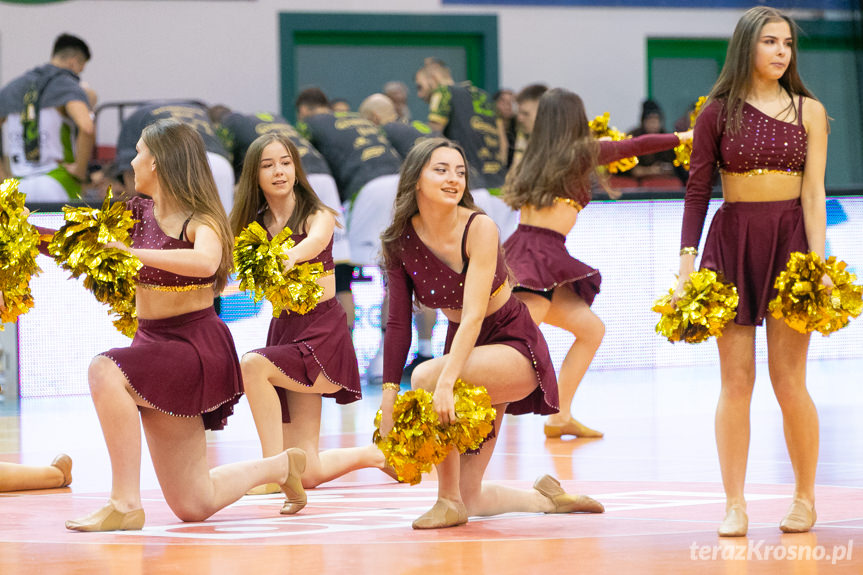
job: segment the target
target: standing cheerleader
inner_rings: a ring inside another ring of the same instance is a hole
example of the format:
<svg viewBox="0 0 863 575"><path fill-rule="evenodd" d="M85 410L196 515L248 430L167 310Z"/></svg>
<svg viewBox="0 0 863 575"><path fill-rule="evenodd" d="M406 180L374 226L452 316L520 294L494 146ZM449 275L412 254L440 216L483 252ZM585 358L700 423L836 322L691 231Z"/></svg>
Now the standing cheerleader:
<svg viewBox="0 0 863 575"><path fill-rule="evenodd" d="M590 200L590 179L596 167L622 158L652 153L672 148L682 141L691 140L691 132L679 134L656 134L618 141L595 141L591 135L582 99L576 94L560 88L549 90L540 98L533 131L522 160L507 177L504 199L512 208L520 210L520 225L504 245L507 263L515 277L514 294L528 306L534 321L562 328L573 334L575 339L563 362L558 379L561 412L549 416L544 427L546 436L552 438L570 435L581 437L602 437L602 433L585 426L570 415L573 397L603 338L606 327L590 308L600 288L601 279L599 271L570 256L565 245L565 238L575 224L578 214Z"/></svg>
<svg viewBox="0 0 863 575"><path fill-rule="evenodd" d="M432 138L416 144L403 162L392 223L382 236L382 250L391 299L384 348L384 377L380 431L385 436L393 427L393 408L411 341L411 311L414 298L425 306L441 309L449 321L444 355L416 366L411 376L411 386L432 392L435 411L444 425L455 419L453 388L458 377L473 385L485 387L497 412L495 427L477 454L460 455L453 449L438 467L438 500L430 510L412 523L416 529L449 527L466 523L470 515L488 516L513 511L564 513L580 511L603 512L602 505L589 497L568 495L553 477L546 475L537 480L533 490L520 490L481 481L493 451L504 412L549 414L557 411L557 386L547 346L526 307L512 296L496 224L476 207L468 189L468 166L461 148L444 138Z"/></svg>
<svg viewBox="0 0 863 575"><path fill-rule="evenodd" d="M136 295L138 329L130 347L111 349L93 359L88 373L90 390L107 445L112 471L112 488L109 503L88 516L65 522L68 529L79 531L139 530L146 522L140 494L141 422L155 469L166 500L173 512L183 521L201 521L238 499L252 486L267 482L279 483L290 498L301 495L300 475L306 458L301 450L291 450L262 460L229 464L210 469L207 461L205 429L222 429L242 393L240 366L229 330L213 310L213 298L224 287L231 264L232 238L207 161L203 141L193 128L172 120L161 120L145 128L137 145L137 154L132 162L136 190L149 198L135 198L126 203L137 221L131 233L132 249L120 244L112 246L128 250L144 264L139 273Z"/></svg>
<svg viewBox="0 0 863 575"><path fill-rule="evenodd" d="M785 437L795 477L794 501L779 526L783 532L806 532L815 524L814 487L818 455L819 427L816 409L806 388L805 373L809 338L766 313L769 300L776 296L775 279L785 269L791 253L812 251L824 258L826 217L824 185L828 127L825 109L805 87L797 72L796 25L784 14L767 6L748 9L738 22L728 48L725 64L696 123L682 229L678 295L693 270L715 173L719 167L724 201L710 225L700 267L721 272L738 290L739 302L734 322L727 325L717 341L720 361L721 387L715 422L717 447L726 497L726 515L718 530L721 536L745 536L748 526L744 490L750 433L750 403L755 380L755 326L766 320L769 374L783 416ZM824 284L832 285L825 275Z"/></svg>
<svg viewBox="0 0 863 575"><path fill-rule="evenodd" d="M238 234L253 221L262 224L271 239L287 227L293 231L294 246L285 252L285 269L302 262L322 263L326 274L317 280L324 290L318 305L305 315L285 311L271 321L265 347L245 354L241 361L244 384L265 457L277 454L288 446L303 448L308 459L302 478L303 485L310 488L359 468L384 466L384 456L372 443L365 447L334 449L319 453L319 442L322 396L333 397L342 405L362 398L357 361L344 309L335 298L335 282L332 252L336 213L321 201L309 184L296 147L290 139L278 132L259 136L250 146L245 159L236 196L236 204L230 218L233 231ZM306 501L304 497L286 501L281 513L290 515L302 509ZM254 490L253 494L277 492L280 486L271 483Z"/></svg>

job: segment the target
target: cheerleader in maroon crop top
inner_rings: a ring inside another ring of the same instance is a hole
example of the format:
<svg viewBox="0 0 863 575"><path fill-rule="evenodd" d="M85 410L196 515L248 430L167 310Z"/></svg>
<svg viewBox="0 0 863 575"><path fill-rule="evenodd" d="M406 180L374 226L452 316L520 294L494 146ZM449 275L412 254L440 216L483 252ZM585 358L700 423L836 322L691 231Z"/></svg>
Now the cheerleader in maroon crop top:
<svg viewBox="0 0 863 575"><path fill-rule="evenodd" d="M260 223L272 238L288 226L293 231L294 247L285 252L287 269L300 262L322 263L326 274L318 280L324 291L318 305L305 315L286 312L271 320L265 347L247 352L241 361L245 389L265 457L277 454L290 447L299 447L306 451L306 465L302 480L304 487L313 487L361 467L384 467L383 454L371 443L362 447L329 450L325 459L318 456L322 396L333 397L340 405L361 399L359 371L345 311L335 297L332 249L336 213L321 201L309 184L295 144L282 134L270 133L259 137L250 146L245 158L231 217L232 230L238 235L252 221ZM305 498L298 499L289 497L282 510L283 514L297 513L305 504ZM257 494L279 492L279 484L261 485L250 493Z"/></svg>
<svg viewBox="0 0 863 575"><path fill-rule="evenodd" d="M444 355L416 366L411 377L411 385L434 393L434 407L444 424L454 419L453 387L457 378L485 387L497 409L496 432L505 412L549 414L557 410L557 388L547 346L524 304L512 297L495 225L488 216L478 213L467 186L467 165L461 148L442 137L417 143L405 159L394 208L394 221L381 237L390 301L384 344L384 374L381 433L387 434L394 424L392 410L411 340L411 310L414 298L423 305L440 308L449 321ZM481 480L497 440L491 434L477 454L460 455L453 450L438 468L438 502L412 525L417 529L449 527L466 523L469 515L490 515L512 511L546 512L603 511L602 505L588 497L568 495L550 475L538 479L532 492L484 484Z"/></svg>
<svg viewBox="0 0 863 575"><path fill-rule="evenodd" d="M716 417L716 436L726 498L726 515L718 530L721 536L744 536L748 526L744 496L744 483L749 441L749 408L755 377L755 326L766 320L770 378L782 411L786 439L795 477L794 501L779 527L784 532L807 532L815 522L814 484L818 450L818 422L815 406L806 389L805 370L809 336L798 333L767 313L767 304L776 294L773 281L785 268L791 252L812 250L823 258L825 246L825 195L824 182L828 128L825 109L807 90L797 72L796 27L788 17L773 8L759 7L747 11L739 22L730 43L726 63L696 124L682 227L678 294L693 269L716 170L721 174L724 201L711 222L700 266L720 272L737 287L739 298L737 316L717 340L721 370L721 390ZM734 68L737 62L751 63L744 68Z"/></svg>
<svg viewBox="0 0 863 575"><path fill-rule="evenodd" d="M580 437L602 437L602 433L586 426L572 417L571 406L574 395L603 338L605 326L590 307L600 288L601 279L599 271L571 256L565 245L566 237L575 224L578 213L590 200L590 177L597 166L622 158L667 150L690 138L692 133L648 135L616 142L606 141L597 142L591 137L583 104L578 95L563 89L551 89L540 98L533 130L523 158L508 176L504 191L504 199L512 208L520 210L520 226L504 245L506 260L514 276L514 292L528 307L536 324L544 322L567 330L576 338L567 354L558 377L560 412L549 416L544 426L546 436L554 439L568 434Z"/></svg>
<svg viewBox="0 0 863 575"><path fill-rule="evenodd" d="M231 266L232 237L207 161L203 140L192 127L172 120L161 120L145 128L137 145L137 157L132 161L136 190L151 199L135 199L128 203L139 222L135 226L131 251L144 263L136 296L138 328L130 347L108 350L94 359L88 372L91 392L111 459L112 487L109 503L86 517L65 522L68 529L79 531L139 530L146 522L140 496L141 422L146 432L147 442L167 504L182 521L201 521L243 496L248 489L265 482L279 482L292 496L303 492L299 481L305 459L301 449L260 460L234 463L211 469L207 457L205 429L221 429L242 392L240 367L230 332L212 308L214 294L222 290ZM190 188L188 174L192 174L195 185Z"/></svg>

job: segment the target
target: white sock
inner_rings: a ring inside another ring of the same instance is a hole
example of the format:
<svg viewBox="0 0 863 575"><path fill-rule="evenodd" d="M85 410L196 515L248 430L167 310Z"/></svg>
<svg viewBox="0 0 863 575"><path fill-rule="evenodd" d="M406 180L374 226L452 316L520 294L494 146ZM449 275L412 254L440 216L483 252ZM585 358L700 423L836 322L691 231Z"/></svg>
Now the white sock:
<svg viewBox="0 0 863 575"><path fill-rule="evenodd" d="M432 350L432 343L430 339L418 339L418 354L423 356L430 357L433 355Z"/></svg>

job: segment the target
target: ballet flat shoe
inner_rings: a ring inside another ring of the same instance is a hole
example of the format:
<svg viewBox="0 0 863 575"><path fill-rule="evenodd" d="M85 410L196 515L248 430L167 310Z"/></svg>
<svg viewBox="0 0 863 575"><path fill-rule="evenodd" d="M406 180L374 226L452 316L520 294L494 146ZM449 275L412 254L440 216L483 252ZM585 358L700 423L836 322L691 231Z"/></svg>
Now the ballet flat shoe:
<svg viewBox="0 0 863 575"><path fill-rule="evenodd" d="M814 525L816 521L816 512L814 507L799 499L794 499L787 513L780 523L780 528L782 532L789 533L801 533L808 532Z"/></svg>
<svg viewBox="0 0 863 575"><path fill-rule="evenodd" d="M604 507L601 503L590 497L583 495L575 495L566 493L557 479L549 475L544 475L535 481L533 488L551 501L554 506L553 510L545 513L572 513L576 512L595 513L604 513Z"/></svg>
<svg viewBox="0 0 863 575"><path fill-rule="evenodd" d="M412 529L435 529L459 526L468 523L468 515L466 507L462 502L458 502L442 499L438 499L431 509L412 522Z"/></svg>
<svg viewBox="0 0 863 575"><path fill-rule="evenodd" d="M603 432L589 428L573 418L570 418L568 422L563 425L553 425L546 423L544 426L544 432L547 438L559 438L566 435L570 435L580 438L600 438L604 436Z"/></svg>
<svg viewBox="0 0 863 575"><path fill-rule="evenodd" d="M281 485L274 483L269 483L257 486L253 488L246 492L246 495L266 495L278 493L281 491Z"/></svg>
<svg viewBox="0 0 863 575"><path fill-rule="evenodd" d="M291 515L296 513L303 509L307 503L307 496L302 484L301 478L306 466L306 455L304 451L298 448L292 448L287 450L287 454L289 459L289 474L287 480L280 487L281 491L286 495L286 500L280 511L281 515Z"/></svg>
<svg viewBox="0 0 863 575"><path fill-rule="evenodd" d="M103 507L87 516L77 520L68 520L65 524L66 528L73 531L90 532L133 530L141 530L145 522L145 514L143 509L138 509L128 512L119 512L110 502Z"/></svg>
<svg viewBox="0 0 863 575"><path fill-rule="evenodd" d="M743 505L737 504L732 506L726 511L726 515L718 529L718 535L721 537L742 537L746 535L748 530L748 517Z"/></svg>
<svg viewBox="0 0 863 575"><path fill-rule="evenodd" d="M72 476L71 472L73 463L71 457L66 454L58 454L50 465L60 470L63 476L63 483L58 487L65 487L71 484L72 480Z"/></svg>

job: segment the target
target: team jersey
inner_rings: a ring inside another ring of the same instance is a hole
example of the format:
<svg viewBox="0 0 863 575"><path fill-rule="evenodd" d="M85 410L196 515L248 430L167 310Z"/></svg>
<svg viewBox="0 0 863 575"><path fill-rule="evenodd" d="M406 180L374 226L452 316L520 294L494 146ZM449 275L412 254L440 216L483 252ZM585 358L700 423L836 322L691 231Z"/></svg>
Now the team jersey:
<svg viewBox="0 0 863 575"><path fill-rule="evenodd" d="M426 138L439 135L430 128L427 124L417 121L409 123L399 121L395 121L384 125L381 128L389 141L402 158L406 157L411 148L420 141Z"/></svg>
<svg viewBox="0 0 863 575"><path fill-rule="evenodd" d="M204 107L192 102L167 102L142 105L123 121L117 143L115 163L117 168L120 172L131 169L131 162L137 154L135 147L145 127L159 120L170 118L191 126L202 136L207 151L217 154L229 159L229 154L217 136L215 128L212 124Z"/></svg>
<svg viewBox="0 0 863 575"><path fill-rule="evenodd" d="M374 124L354 112L330 112L310 116L298 125L298 129L318 150L326 160L337 183L342 202L351 199L370 181L382 176L399 174L401 162L399 155Z"/></svg>
<svg viewBox="0 0 863 575"><path fill-rule="evenodd" d="M461 145L465 152L470 168L470 182L472 188L496 189L502 186L505 179L506 169L501 160L501 144L496 123L496 113L488 94L468 82L455 85L439 85L430 96L429 122L443 125L443 135Z"/></svg>
<svg viewBox="0 0 863 575"><path fill-rule="evenodd" d="M239 180L244 160L249 147L254 140L264 134L276 132L283 134L294 143L298 150L304 171L308 174L332 174L324 158L312 144L281 116L265 113L260 113L253 115L248 115L237 113L230 113L221 120L217 128L217 134L228 151L231 157L236 179Z"/></svg>

